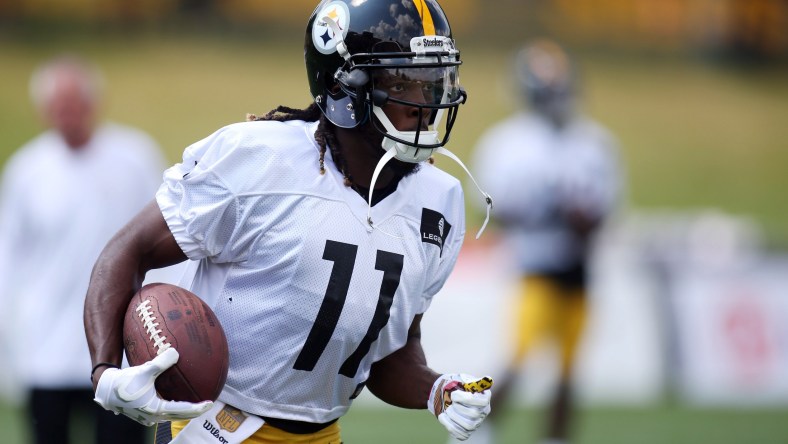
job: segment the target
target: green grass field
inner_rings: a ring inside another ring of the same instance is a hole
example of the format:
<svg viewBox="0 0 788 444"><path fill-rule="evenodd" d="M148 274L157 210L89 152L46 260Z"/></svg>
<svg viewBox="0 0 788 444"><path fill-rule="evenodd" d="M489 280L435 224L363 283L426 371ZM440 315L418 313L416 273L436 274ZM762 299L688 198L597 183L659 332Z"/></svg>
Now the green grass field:
<svg viewBox="0 0 788 444"><path fill-rule="evenodd" d="M785 444L788 440L788 411L775 409L692 409L685 407L663 405L638 408L597 408L580 410L576 427L576 444L696 444L703 443L726 444ZM368 408L354 407L341 421L343 441L347 444L444 444L448 436L441 425L426 412L383 407ZM510 412L505 418L499 444L536 444L539 435L541 411L530 408ZM2 444L27 444L21 412L0 403L0 431ZM75 436L80 444L90 444L84 434L77 432Z"/></svg>

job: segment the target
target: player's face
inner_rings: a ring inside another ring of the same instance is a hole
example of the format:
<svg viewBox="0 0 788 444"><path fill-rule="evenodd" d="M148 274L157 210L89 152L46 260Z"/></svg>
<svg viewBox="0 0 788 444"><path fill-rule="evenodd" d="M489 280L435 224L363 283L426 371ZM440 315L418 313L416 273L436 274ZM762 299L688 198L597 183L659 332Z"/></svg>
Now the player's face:
<svg viewBox="0 0 788 444"><path fill-rule="evenodd" d="M373 89L385 92L389 100L382 108L395 128L400 131L406 131L427 130L434 115L434 110L427 107L442 104L456 99L460 90L456 78L456 67L422 68L398 68L377 69L372 71Z"/></svg>
<svg viewBox="0 0 788 444"><path fill-rule="evenodd" d="M378 76L375 83L375 88L386 92L391 99L412 103L408 105L389 100L382 108L396 129L400 131L407 131L426 130L429 123L429 114L425 113L420 114L418 105L426 104L432 85L424 83L401 76L392 75Z"/></svg>

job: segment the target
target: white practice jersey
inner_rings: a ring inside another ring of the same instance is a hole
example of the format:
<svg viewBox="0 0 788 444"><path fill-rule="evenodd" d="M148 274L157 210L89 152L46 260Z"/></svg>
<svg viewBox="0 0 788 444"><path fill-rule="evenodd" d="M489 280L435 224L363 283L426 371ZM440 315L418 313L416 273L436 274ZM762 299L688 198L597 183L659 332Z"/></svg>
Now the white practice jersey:
<svg viewBox="0 0 788 444"><path fill-rule="evenodd" d="M508 243L515 252L521 272L549 272L562 271L581 260L584 251L560 208L570 205L582 206L587 213L603 218L609 216L617 207L621 192L622 178L618 158L617 144L608 131L588 118L577 118L559 132L547 120L535 114L517 114L490 128L481 138L476 149L475 160L480 179L494 199L493 220L497 216L507 222Z"/></svg>
<svg viewBox="0 0 788 444"><path fill-rule="evenodd" d="M367 225L367 200L346 186L327 152L325 175L318 173L318 146L314 139L315 122L257 122L230 125L186 149L182 163L168 170L156 199L177 242L190 259L199 260L192 283L181 283L212 305L225 330L230 348L230 375L219 399L256 415L320 423L336 419L345 413L367 379L372 364L405 345L408 330L415 316L424 312L446 280L457 258L465 233L463 195L459 181L426 162L418 172L401 180L395 192L371 208L376 229Z"/></svg>

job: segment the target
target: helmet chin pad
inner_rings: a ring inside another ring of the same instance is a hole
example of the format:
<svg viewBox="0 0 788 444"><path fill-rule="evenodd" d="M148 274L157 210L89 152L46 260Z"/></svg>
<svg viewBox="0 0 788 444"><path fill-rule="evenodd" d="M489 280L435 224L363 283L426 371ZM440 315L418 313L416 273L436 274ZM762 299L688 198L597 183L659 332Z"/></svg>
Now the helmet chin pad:
<svg viewBox="0 0 788 444"><path fill-rule="evenodd" d="M427 160L432 154L435 149L425 148L420 148L402 143L396 141L387 137L384 137L382 144L383 149L387 151L392 148L396 148L395 157L396 159L404 162L417 163ZM428 132L422 132L419 137L422 138ZM415 135L415 131L411 133ZM433 138L437 141L437 137Z"/></svg>
<svg viewBox="0 0 788 444"><path fill-rule="evenodd" d="M416 163L424 161L428 159L436 148L441 145L437 131L433 130L413 131L400 131L395 128L382 108L373 105L373 112L377 120L384 128L382 146L385 151L395 148L395 158L403 162ZM415 146L411 144L417 144L420 146ZM418 142L416 139L418 133Z"/></svg>

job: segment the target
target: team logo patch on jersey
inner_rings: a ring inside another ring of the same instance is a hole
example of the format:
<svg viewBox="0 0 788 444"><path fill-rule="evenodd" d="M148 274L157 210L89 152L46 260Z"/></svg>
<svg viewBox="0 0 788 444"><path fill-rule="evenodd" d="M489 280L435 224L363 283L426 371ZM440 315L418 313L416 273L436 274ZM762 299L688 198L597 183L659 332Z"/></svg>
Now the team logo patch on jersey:
<svg viewBox="0 0 788 444"><path fill-rule="evenodd" d="M443 246L452 226L441 213L424 207L422 213L421 227L422 242L430 243L439 246L441 256L442 254Z"/></svg>
<svg viewBox="0 0 788 444"><path fill-rule="evenodd" d="M216 420L222 430L226 430L231 433L235 432L246 419L247 415L242 411L229 405L225 405L221 411L216 415Z"/></svg>

